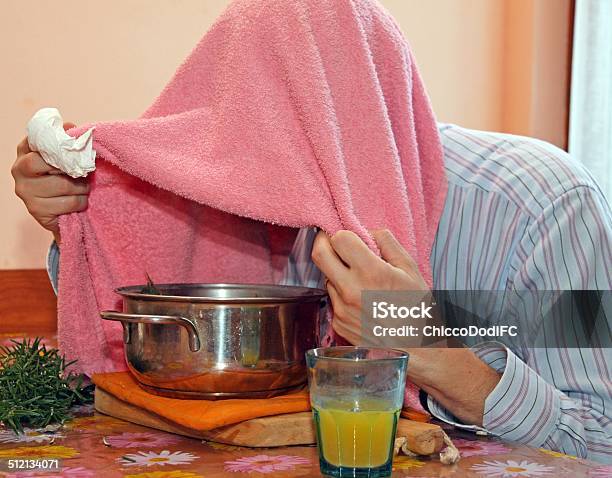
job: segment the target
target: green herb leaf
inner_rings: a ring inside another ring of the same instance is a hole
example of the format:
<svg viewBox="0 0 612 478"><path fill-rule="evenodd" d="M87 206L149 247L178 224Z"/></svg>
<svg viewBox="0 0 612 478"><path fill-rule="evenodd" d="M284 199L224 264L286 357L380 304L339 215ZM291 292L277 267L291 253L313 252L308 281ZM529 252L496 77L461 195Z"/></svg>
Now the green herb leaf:
<svg viewBox="0 0 612 478"><path fill-rule="evenodd" d="M141 293L145 294L158 295L162 295L160 290L156 287L148 273L145 272L145 273L147 280L147 284L146 286L142 288Z"/></svg>
<svg viewBox="0 0 612 478"><path fill-rule="evenodd" d="M27 426L35 428L44 427L51 423L63 423L71 418L70 409L73 405L93 402L93 385L82 387L83 376L66 370L75 361L67 362L57 349L47 349L40 338L18 341L12 340L13 345L8 347L0 347L0 421L16 432L23 432L23 427Z"/></svg>

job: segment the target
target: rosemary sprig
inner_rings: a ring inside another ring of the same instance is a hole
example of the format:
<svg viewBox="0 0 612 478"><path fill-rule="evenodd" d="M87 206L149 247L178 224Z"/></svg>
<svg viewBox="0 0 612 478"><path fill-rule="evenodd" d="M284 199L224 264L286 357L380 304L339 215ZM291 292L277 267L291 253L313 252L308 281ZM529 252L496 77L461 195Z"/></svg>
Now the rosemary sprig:
<svg viewBox="0 0 612 478"><path fill-rule="evenodd" d="M148 273L145 272L146 278L147 278L147 282L146 286L142 288L141 293L145 294L156 295L161 295L161 292L156 286L151 278Z"/></svg>
<svg viewBox="0 0 612 478"><path fill-rule="evenodd" d="M46 426L52 423L62 423L71 418L69 411L72 406L91 402L93 398L93 385L83 387L83 376L66 370L74 361L67 363L56 348L47 349L39 337L32 340L24 339L20 342L12 339L13 345L0 347L0 421L16 432L23 432L24 425L37 428Z"/></svg>

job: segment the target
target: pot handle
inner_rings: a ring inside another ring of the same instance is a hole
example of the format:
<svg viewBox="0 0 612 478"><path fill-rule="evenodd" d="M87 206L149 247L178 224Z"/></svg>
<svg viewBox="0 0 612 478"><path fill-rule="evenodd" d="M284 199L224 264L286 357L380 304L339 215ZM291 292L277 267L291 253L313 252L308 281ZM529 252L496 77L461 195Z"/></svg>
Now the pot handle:
<svg viewBox="0 0 612 478"><path fill-rule="evenodd" d="M102 311L100 314L103 320L117 321L122 323L124 331L124 343L129 343L130 339L129 329L125 324L136 323L162 325L166 324L183 326L187 331L189 336L189 347L192 352L197 352L200 348L200 340L198 332L194 322L190 319L180 316L154 315L123 313L112 311Z"/></svg>

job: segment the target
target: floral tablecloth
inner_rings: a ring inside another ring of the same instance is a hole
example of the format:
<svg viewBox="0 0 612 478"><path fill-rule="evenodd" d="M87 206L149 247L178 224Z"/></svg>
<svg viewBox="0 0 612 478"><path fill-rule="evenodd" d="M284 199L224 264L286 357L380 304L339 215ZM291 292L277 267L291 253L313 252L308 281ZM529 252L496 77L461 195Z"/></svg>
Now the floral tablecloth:
<svg viewBox="0 0 612 478"><path fill-rule="evenodd" d="M31 476L81 478L95 477L166 478L226 477L230 476L311 477L319 476L317 447L294 447L255 449L223 445L175 435L147 428L97 413L91 405L73 408L74 419L58 429L45 430L27 429L25 434L18 435L0 425L0 470L0 477L27 477ZM415 459L403 456L397 457L394 463L394 477L568 477L612 477L612 467L545 450L506 443L491 437L482 437L451 429L447 430L463 457L457 465L443 466L434 458ZM8 459L59 459L59 469L52 471L33 470L7 471ZM0 342L4 342L7 337L0 337Z"/></svg>

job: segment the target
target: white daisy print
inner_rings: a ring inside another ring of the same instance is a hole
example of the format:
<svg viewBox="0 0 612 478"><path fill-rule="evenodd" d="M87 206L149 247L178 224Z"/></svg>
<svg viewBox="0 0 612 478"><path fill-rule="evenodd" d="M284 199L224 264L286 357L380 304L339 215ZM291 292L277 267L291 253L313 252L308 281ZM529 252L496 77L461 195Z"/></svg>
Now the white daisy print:
<svg viewBox="0 0 612 478"><path fill-rule="evenodd" d="M47 431L44 429L38 429L24 428L22 433L15 433L14 431L7 429L0 430L0 443L46 443L51 442L58 438L64 438L64 435L55 432Z"/></svg>
<svg viewBox="0 0 612 478"><path fill-rule="evenodd" d="M481 464L477 464L471 467L472 470L491 477L509 478L516 477L536 477L545 476L552 472L553 468L539 464L539 463L523 461L519 462L511 460L506 462L496 461L486 461Z"/></svg>
<svg viewBox="0 0 612 478"><path fill-rule="evenodd" d="M181 465L187 464L198 458L198 457L190 453L178 451L172 453L168 450L164 450L160 453L149 451L140 451L134 454L126 454L116 460L122 465L129 466Z"/></svg>

